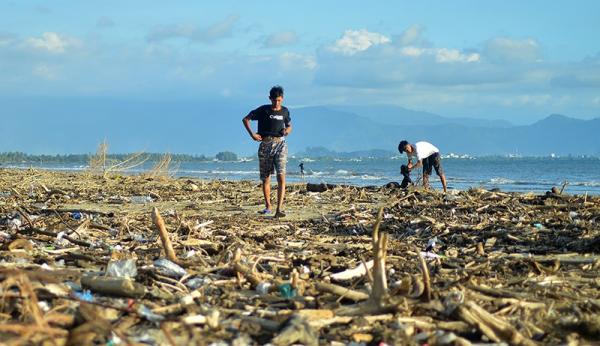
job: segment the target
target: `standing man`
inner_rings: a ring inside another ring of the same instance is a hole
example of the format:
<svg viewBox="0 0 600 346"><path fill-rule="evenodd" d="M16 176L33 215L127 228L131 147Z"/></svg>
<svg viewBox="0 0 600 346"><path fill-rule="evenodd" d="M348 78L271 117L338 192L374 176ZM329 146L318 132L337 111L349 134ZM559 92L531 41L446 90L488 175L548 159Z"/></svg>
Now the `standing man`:
<svg viewBox="0 0 600 346"><path fill-rule="evenodd" d="M299 165L301 177L304 178L305 173L304 168L304 163L302 162L301 161Z"/></svg>
<svg viewBox="0 0 600 346"><path fill-rule="evenodd" d="M414 145L404 140L399 143L398 149L400 153L407 152L408 162L407 166L409 171L422 165L423 167L423 186L427 189L429 186L429 177L432 172L432 168L434 168L441 181L443 188L445 194L447 190L446 178L441 163L441 157L439 153L439 149L430 143L424 141L416 142ZM412 159L416 157L417 162L414 165Z"/></svg>
<svg viewBox="0 0 600 346"><path fill-rule="evenodd" d="M271 88L269 98L272 104L261 106L251 112L241 120L252 139L256 141L261 142L258 150L260 175L265 202L265 209L260 213L265 214L270 214L271 210L270 191L271 193L270 177L276 171L278 186L277 195L278 199L275 217L284 217L286 213L282 210L285 194L285 180L288 148L285 137L292 132L291 120L288 109L282 105L284 95L284 91L282 87L277 85ZM258 130L255 134L250 125L250 121L258 121Z"/></svg>

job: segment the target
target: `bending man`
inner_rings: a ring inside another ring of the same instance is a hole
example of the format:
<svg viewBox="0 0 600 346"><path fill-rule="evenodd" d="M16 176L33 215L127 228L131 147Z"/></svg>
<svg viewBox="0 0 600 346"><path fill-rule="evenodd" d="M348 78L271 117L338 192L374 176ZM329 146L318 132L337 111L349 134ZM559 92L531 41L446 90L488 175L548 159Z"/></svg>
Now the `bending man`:
<svg viewBox="0 0 600 346"><path fill-rule="evenodd" d="M422 141L412 144L403 139L399 144L398 149L400 153L407 152L408 162L407 166L409 170L411 170L420 166L423 166L423 185L426 190L429 186L429 177L432 172L432 168L434 168L441 181L444 192L447 192L446 178L441 163L441 157L439 153L439 149L430 143ZM413 159L416 157L417 162L413 164Z"/></svg>

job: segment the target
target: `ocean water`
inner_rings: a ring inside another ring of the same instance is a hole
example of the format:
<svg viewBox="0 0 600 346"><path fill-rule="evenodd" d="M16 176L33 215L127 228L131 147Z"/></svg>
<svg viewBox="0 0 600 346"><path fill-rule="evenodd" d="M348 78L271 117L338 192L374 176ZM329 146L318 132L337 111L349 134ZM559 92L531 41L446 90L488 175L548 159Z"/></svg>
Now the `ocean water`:
<svg viewBox="0 0 600 346"><path fill-rule="evenodd" d="M600 195L600 158L528 158L487 157L483 158L442 158L442 165L445 171L449 188L464 190L473 187L481 187L487 189L498 188L504 191L511 191L544 193L554 186L561 187L564 181L569 182L564 191L571 194L581 194L586 193ZM287 181L293 183L301 182L339 184L347 184L361 186L373 185L380 186L392 181L401 182L400 165L406 162L405 156L385 159L366 158L344 159L290 159L287 168ZM183 163L173 166L174 176L208 179L239 180L251 180L259 182L258 160L254 159L237 162L219 162L215 161L196 163ZM39 167L54 170L84 170L85 166L77 165L69 166L46 165ZM434 172L430 182L434 188L441 189L441 184ZM148 165L140 167L128 172L134 174L140 173L152 166ZM419 169L411 174L413 182L420 178L422 170ZM303 161L306 175L301 177L298 165Z"/></svg>

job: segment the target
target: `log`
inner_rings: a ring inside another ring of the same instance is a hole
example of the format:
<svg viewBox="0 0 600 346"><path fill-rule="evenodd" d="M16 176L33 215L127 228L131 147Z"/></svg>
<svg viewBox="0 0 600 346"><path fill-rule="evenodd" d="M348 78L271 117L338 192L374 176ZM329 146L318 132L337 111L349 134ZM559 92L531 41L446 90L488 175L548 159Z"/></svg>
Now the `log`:
<svg viewBox="0 0 600 346"><path fill-rule="evenodd" d="M373 275L373 288L371 296L371 300L378 306L382 306L383 302L388 297L388 291L386 269L387 246L388 234L380 231L380 226L383 219L383 208L380 208L376 222L374 226L373 234L372 238L374 262Z"/></svg>
<svg viewBox="0 0 600 346"><path fill-rule="evenodd" d="M479 306L475 303L471 301L457 307L456 312L461 319L472 326L478 329L491 340L495 342L506 342L511 345L526 346L536 346L535 342L529 339L516 330L514 327L504 320L491 314Z"/></svg>
<svg viewBox="0 0 600 346"><path fill-rule="evenodd" d="M430 278L429 271L427 264L420 252L417 252L420 266L422 273L423 277L424 291L421 297L423 301L427 302L431 301L431 282Z"/></svg>
<svg viewBox="0 0 600 346"><path fill-rule="evenodd" d="M351 269L341 272L333 274L329 276L332 280L337 281L347 281L364 276L367 272L367 270L371 270L375 263L373 260L366 262L366 266L363 264L361 264L355 268Z"/></svg>
<svg viewBox="0 0 600 346"><path fill-rule="evenodd" d="M315 284L315 287L318 291L326 293L331 293L347 299L352 300L356 302L368 300L370 296L366 293L354 290L348 288L333 284L325 283L320 282Z"/></svg>
<svg viewBox="0 0 600 346"><path fill-rule="evenodd" d="M334 189L338 185L321 183L322 184L307 183L306 187L308 192L317 192L319 193L324 192L328 190Z"/></svg>
<svg viewBox="0 0 600 346"><path fill-rule="evenodd" d="M299 343L308 346L319 346L318 334L310 325L307 320L300 316L294 316L289 321L280 334L275 337L272 341L273 344L279 346L286 346Z"/></svg>
<svg viewBox="0 0 600 346"><path fill-rule="evenodd" d="M164 221L156 207L154 207L152 211L152 215L153 221L159 231L159 233L167 259L175 263L179 263L174 250L167 230Z"/></svg>
<svg viewBox="0 0 600 346"><path fill-rule="evenodd" d="M88 275L81 278L81 283L83 287L95 292L105 294L124 297L135 298L140 298L144 296L146 292L145 286L139 284L128 278L107 277L92 275Z"/></svg>

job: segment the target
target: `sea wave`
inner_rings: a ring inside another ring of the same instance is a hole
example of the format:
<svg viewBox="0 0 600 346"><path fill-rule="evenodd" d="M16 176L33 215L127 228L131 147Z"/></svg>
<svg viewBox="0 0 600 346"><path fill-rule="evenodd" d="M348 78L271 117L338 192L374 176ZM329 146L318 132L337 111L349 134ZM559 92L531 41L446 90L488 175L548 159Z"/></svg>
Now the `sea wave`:
<svg viewBox="0 0 600 346"><path fill-rule="evenodd" d="M360 178L362 180L380 180L385 179L385 177L369 175L367 174L363 174L365 175L361 175Z"/></svg>
<svg viewBox="0 0 600 346"><path fill-rule="evenodd" d="M258 174L261 172L255 170L251 171L238 170L230 171L212 170L207 173L209 174L228 175L243 175Z"/></svg>
<svg viewBox="0 0 600 346"><path fill-rule="evenodd" d="M550 186L555 185L558 183L544 180L532 181L534 180L516 180L500 177L495 178L491 178L488 182L484 182L492 185L501 185L534 186Z"/></svg>
<svg viewBox="0 0 600 346"><path fill-rule="evenodd" d="M516 182L515 180L499 177L494 177L496 178L491 178L489 181L490 184L502 185L515 184Z"/></svg>
<svg viewBox="0 0 600 346"><path fill-rule="evenodd" d="M570 185L578 186L595 187L600 187L600 181L585 181L581 182L572 182L568 184Z"/></svg>

